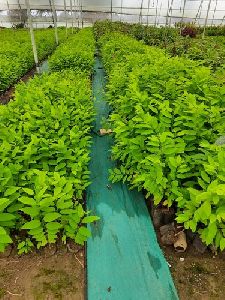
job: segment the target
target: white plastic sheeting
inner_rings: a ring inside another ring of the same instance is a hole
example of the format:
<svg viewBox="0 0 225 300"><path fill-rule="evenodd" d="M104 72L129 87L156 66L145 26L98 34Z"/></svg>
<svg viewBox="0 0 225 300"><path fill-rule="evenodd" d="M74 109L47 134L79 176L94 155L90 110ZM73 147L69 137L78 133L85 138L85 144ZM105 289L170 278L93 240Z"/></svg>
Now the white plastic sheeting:
<svg viewBox="0 0 225 300"><path fill-rule="evenodd" d="M130 22L141 22L144 24L155 24L159 25L168 23L173 24L182 20L189 22L194 21L199 24L204 24L210 0L65 0L68 19L81 19L87 23L92 23L98 19L107 19L120 20ZM215 24L225 24L225 0L211 0L208 19L208 25ZM25 9L25 0L0 0L0 22L10 22L7 12L7 10L12 10ZM37 14L37 10L50 10L49 0L30 0L31 9L33 10L34 22L39 23L44 23L48 24L52 20L47 16L44 17ZM64 0L55 0L55 5L60 25L63 25L65 20L64 7ZM72 14L70 13L71 3L73 12Z"/></svg>

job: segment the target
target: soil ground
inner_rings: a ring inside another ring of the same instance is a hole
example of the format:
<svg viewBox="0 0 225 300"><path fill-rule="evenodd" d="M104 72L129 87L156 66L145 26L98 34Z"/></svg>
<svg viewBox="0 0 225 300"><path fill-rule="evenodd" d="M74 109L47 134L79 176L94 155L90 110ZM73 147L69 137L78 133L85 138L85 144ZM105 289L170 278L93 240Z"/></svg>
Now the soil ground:
<svg viewBox="0 0 225 300"><path fill-rule="evenodd" d="M58 249L46 247L44 250L39 253L35 253L19 256L15 254L11 254L7 257L0 257L0 299L7 300L51 300L55 299L70 300L84 300L85 282L84 249L82 248L69 249L65 247Z"/></svg>
<svg viewBox="0 0 225 300"><path fill-rule="evenodd" d="M171 267L170 268L174 281L176 287L180 298L180 300L215 300L213 299L221 300L225 300L225 253L221 253L215 256L208 250L203 254L197 253L193 246L190 245L185 253L176 253L172 246L161 246L162 249L168 262Z"/></svg>

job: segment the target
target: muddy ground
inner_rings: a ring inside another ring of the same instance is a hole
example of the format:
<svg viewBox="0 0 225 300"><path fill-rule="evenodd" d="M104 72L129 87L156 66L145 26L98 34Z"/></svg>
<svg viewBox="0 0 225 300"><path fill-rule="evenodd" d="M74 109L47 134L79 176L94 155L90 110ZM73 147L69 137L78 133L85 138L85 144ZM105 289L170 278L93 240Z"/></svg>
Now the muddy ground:
<svg viewBox="0 0 225 300"><path fill-rule="evenodd" d="M37 254L37 252L26 255L18 256L12 253L7 257L0 256L0 299L9 300L51 300L55 299L76 300L83 300L85 292L85 282L84 249L82 248L69 249L65 247L56 250L53 248L47 248Z"/></svg>
<svg viewBox="0 0 225 300"><path fill-rule="evenodd" d="M221 253L215 256L208 250L203 254L197 253L193 246L190 245L185 253L176 253L172 246L161 246L166 258L168 262L171 266L170 268L174 282L179 294L180 300L215 300L213 299L221 300L225 300L225 253Z"/></svg>

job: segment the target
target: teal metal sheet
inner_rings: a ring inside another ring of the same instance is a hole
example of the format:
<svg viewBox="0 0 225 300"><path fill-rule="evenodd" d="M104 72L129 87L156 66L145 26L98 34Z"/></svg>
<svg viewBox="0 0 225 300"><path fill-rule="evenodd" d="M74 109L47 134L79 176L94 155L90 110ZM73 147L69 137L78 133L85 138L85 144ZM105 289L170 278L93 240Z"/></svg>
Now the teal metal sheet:
<svg viewBox="0 0 225 300"><path fill-rule="evenodd" d="M135 190L131 191L128 189L127 185L122 183L112 184L108 181L108 170L115 165L110 158L110 149L113 141L111 136L99 136L95 133L101 128L101 118L107 118L110 109L104 99L105 76L100 59L96 58L93 86L94 101L96 112L96 119L93 137L93 142L90 167L92 183L87 191L87 207L102 219L91 226L92 236L87 243L87 296L89 300L171 300L178 299L177 293L173 283L167 263L158 244L154 230L144 199L143 195Z"/></svg>

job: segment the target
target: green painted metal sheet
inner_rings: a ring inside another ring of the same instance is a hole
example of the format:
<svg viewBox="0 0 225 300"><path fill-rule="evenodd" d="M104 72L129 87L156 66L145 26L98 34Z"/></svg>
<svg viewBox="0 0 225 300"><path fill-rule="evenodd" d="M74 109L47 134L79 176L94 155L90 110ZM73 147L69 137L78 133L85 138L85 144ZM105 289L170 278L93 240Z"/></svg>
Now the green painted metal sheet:
<svg viewBox="0 0 225 300"><path fill-rule="evenodd" d="M159 247L154 230L144 199L143 195L135 190L130 191L125 183L111 184L108 180L108 170L113 167L113 163L110 159L110 149L113 142L112 137L108 136L100 137L96 133L101 127L101 119L108 116L109 108L107 104L104 100L104 92L105 80L101 62L98 57L96 58L94 79L93 80L93 90L96 113L95 132L93 139L92 153L90 167L92 183L88 189L87 194L87 208L91 210L102 219L91 226L92 236L87 243L87 296L89 300L171 300L178 299L177 293L173 283L167 263Z"/></svg>

